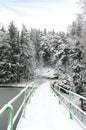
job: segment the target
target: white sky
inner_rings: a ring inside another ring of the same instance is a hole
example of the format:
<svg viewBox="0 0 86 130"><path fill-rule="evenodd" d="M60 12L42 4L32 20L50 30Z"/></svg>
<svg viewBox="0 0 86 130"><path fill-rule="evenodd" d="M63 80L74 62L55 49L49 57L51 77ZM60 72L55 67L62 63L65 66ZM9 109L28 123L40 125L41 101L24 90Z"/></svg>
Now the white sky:
<svg viewBox="0 0 86 130"><path fill-rule="evenodd" d="M23 23L24 24L25 24L28 29L33 28L38 28L42 29L47 28L47 30L52 30L54 29L56 31L66 31L69 23L70 25L75 18L76 18L76 14L78 13L78 10L76 2L78 0L0 0L0 24L3 24L6 28L12 20L13 20L16 25L20 30Z"/></svg>

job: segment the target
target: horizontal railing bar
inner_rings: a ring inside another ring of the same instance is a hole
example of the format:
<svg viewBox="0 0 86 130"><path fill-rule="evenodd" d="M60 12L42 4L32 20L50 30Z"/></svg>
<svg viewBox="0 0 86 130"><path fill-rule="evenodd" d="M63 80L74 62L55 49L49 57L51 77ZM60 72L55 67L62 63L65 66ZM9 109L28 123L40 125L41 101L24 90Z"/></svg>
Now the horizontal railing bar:
<svg viewBox="0 0 86 130"><path fill-rule="evenodd" d="M76 119L76 122L77 120L79 124L85 129L86 129L86 126L75 116L73 112L70 111L75 119Z"/></svg>
<svg viewBox="0 0 86 130"><path fill-rule="evenodd" d="M11 100L5 105L3 107L0 111L0 117L7 109L8 115L8 128L9 130L13 130L13 126L19 114L23 107L23 113L25 109L24 105L25 107L26 105L28 100L31 95L35 89L36 87L37 89L39 85L44 82L43 80L39 80L37 81L36 79L36 81L29 84L29 87L27 84L26 86L22 91ZM23 94L24 94L24 98L23 98L21 106L19 107L14 117L14 114L13 116L14 111L13 106L12 107L13 103Z"/></svg>
<svg viewBox="0 0 86 130"><path fill-rule="evenodd" d="M59 94L67 101L69 102L77 109L85 115L86 115L86 112L85 112L81 109L78 107L72 102L67 98L64 96L59 92L56 92Z"/></svg>
<svg viewBox="0 0 86 130"><path fill-rule="evenodd" d="M28 85L30 86L26 85L26 86L18 95L8 102L10 104L11 104L21 96L28 88L32 88L34 86L31 86L35 83L33 82ZM37 82L36 80L35 82Z"/></svg>
<svg viewBox="0 0 86 130"><path fill-rule="evenodd" d="M14 115L13 124L14 124L18 116L24 105L24 100L17 112L15 116Z"/></svg>
<svg viewBox="0 0 86 130"><path fill-rule="evenodd" d="M8 102L10 104L14 103L24 92L23 90L22 92L18 94L18 95Z"/></svg>
<svg viewBox="0 0 86 130"><path fill-rule="evenodd" d="M80 125L85 129L86 127L85 125L81 123L81 122L74 114L65 104L62 100L62 102L63 104L68 111L72 113L73 116Z"/></svg>
<svg viewBox="0 0 86 130"><path fill-rule="evenodd" d="M70 92L72 91L65 89L67 88L59 87L60 88L66 91L66 92Z"/></svg>
<svg viewBox="0 0 86 130"><path fill-rule="evenodd" d="M85 115L86 115L86 112L85 112L74 104L74 103L70 101L71 104L82 113Z"/></svg>
<svg viewBox="0 0 86 130"><path fill-rule="evenodd" d="M85 112L81 109L78 107L72 102L61 94L60 95L69 102L77 109L82 113L85 115L86 115L86 112Z"/></svg>
<svg viewBox="0 0 86 130"><path fill-rule="evenodd" d="M68 111L69 111L69 109L65 104L63 101L62 102ZM60 93L58 92L57 92L58 94ZM66 99L68 100L67 97ZM56 92L56 91L55 90L55 92Z"/></svg>
<svg viewBox="0 0 86 130"><path fill-rule="evenodd" d="M59 87L57 86L53 87L59 89L57 88L62 88L60 89L65 90L66 92L70 92L72 91L68 90L67 89L60 86Z"/></svg>
<svg viewBox="0 0 86 130"><path fill-rule="evenodd" d="M18 116L24 105L25 101L24 100L17 112L13 120L13 122L14 124ZM29 94L31 94L33 91L34 90L33 88L31 92L30 90L30 92L27 96L26 99L27 100L29 96Z"/></svg>
<svg viewBox="0 0 86 130"><path fill-rule="evenodd" d="M85 127L84 123L82 123L80 119L78 119L77 115L74 114L74 111L72 111L72 107L76 108L76 110L77 110L83 114L83 116L86 116L86 112L80 108L75 104L72 102L72 96L76 96L85 100L86 100L86 98L82 96L70 91L71 90L69 90L64 89L66 88L60 87L51 86L52 89L58 97L59 98L59 102L60 100L64 105L65 107L69 112L70 119L72 119L72 115L76 120L79 124L80 124L82 128L86 130L86 125ZM61 92L61 88L62 89L67 92L68 92L68 96L69 94L68 98L64 96L65 95ZM67 101L69 105L69 106L66 105L64 101ZM63 97L64 100L62 100Z"/></svg>
<svg viewBox="0 0 86 130"><path fill-rule="evenodd" d="M60 94L65 100L69 102L69 99L67 98L58 91L58 93L56 89L55 88L56 93Z"/></svg>
<svg viewBox="0 0 86 130"><path fill-rule="evenodd" d="M73 93L71 90L70 93L74 95L83 99L86 100L86 98L76 93Z"/></svg>
<svg viewBox="0 0 86 130"><path fill-rule="evenodd" d="M21 91L18 95L8 102L10 104L11 104L19 98L28 88L27 86L25 89Z"/></svg>
<svg viewBox="0 0 86 130"><path fill-rule="evenodd" d="M70 100L63 95L62 94L61 95L59 91L58 94L60 94L68 103Z"/></svg>
<svg viewBox="0 0 86 130"><path fill-rule="evenodd" d="M8 108L8 104L6 104L0 111L0 115L2 115L4 111Z"/></svg>
<svg viewBox="0 0 86 130"><path fill-rule="evenodd" d="M85 100L86 100L86 98L80 95L69 90L67 90L64 88L60 86L57 88L60 88L76 96Z"/></svg>
<svg viewBox="0 0 86 130"><path fill-rule="evenodd" d="M18 116L24 105L25 101L24 100L17 112L13 120L13 124L14 124ZM34 90L30 91L31 92L27 95L26 100L28 99L29 95L30 94L32 94L30 93Z"/></svg>

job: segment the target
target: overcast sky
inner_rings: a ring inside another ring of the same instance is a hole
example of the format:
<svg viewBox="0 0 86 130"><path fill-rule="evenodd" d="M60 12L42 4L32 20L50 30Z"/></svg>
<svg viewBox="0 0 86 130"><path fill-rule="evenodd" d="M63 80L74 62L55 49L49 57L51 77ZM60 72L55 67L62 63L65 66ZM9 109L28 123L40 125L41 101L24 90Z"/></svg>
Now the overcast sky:
<svg viewBox="0 0 86 130"><path fill-rule="evenodd" d="M24 24L25 24L28 29L33 28L41 28L39 29L47 28L47 30L52 30L54 29L56 31L66 31L68 24L71 24L74 19L76 18L76 14L78 13L78 10L76 2L78 0L0 0L0 24L3 24L6 28L12 20L13 20L16 26L20 29L23 23Z"/></svg>

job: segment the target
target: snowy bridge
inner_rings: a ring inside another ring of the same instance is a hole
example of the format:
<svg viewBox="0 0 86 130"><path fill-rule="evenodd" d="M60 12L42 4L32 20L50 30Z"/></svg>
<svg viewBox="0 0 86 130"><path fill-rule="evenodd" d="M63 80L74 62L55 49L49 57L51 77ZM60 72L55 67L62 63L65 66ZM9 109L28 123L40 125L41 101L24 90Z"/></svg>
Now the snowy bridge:
<svg viewBox="0 0 86 130"><path fill-rule="evenodd" d="M28 85L13 99L0 110L0 115L2 115L6 110L8 113L8 126L7 130L14 130L14 124L20 112L22 113L17 125L16 130L86 130L86 127L84 123L80 121L78 117L73 113L72 109L76 108L79 112L83 114L86 120L86 112L80 109L77 105L72 102L73 94L75 93L69 92L67 98L65 94L62 94L62 92L60 92L60 88L56 89L55 89L50 81L46 80L41 80L32 83ZM12 105L22 94L24 95L24 99L20 107L14 116L14 110ZM65 101L69 103L65 105L65 108L63 104ZM86 99L86 98L83 97L81 95L80 98L84 98L85 101ZM76 95L74 96L79 96L79 95L74 94ZM69 99L68 97L69 95Z"/></svg>

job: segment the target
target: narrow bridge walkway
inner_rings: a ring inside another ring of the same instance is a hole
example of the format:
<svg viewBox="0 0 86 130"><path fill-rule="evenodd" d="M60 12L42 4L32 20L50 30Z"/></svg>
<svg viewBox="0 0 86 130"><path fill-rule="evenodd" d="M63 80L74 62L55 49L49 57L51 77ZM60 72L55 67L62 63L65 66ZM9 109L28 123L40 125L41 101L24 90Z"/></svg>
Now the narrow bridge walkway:
<svg viewBox="0 0 86 130"><path fill-rule="evenodd" d="M25 118L22 118L20 124L18 128L18 130L82 130L81 126L73 119L74 120L70 119L69 120L69 115L68 111L64 108L64 106L58 104L58 100L57 98L53 96L52 91L50 89L50 84L47 80L47 83L42 84L36 91L31 99L31 102L27 104L25 116Z"/></svg>

